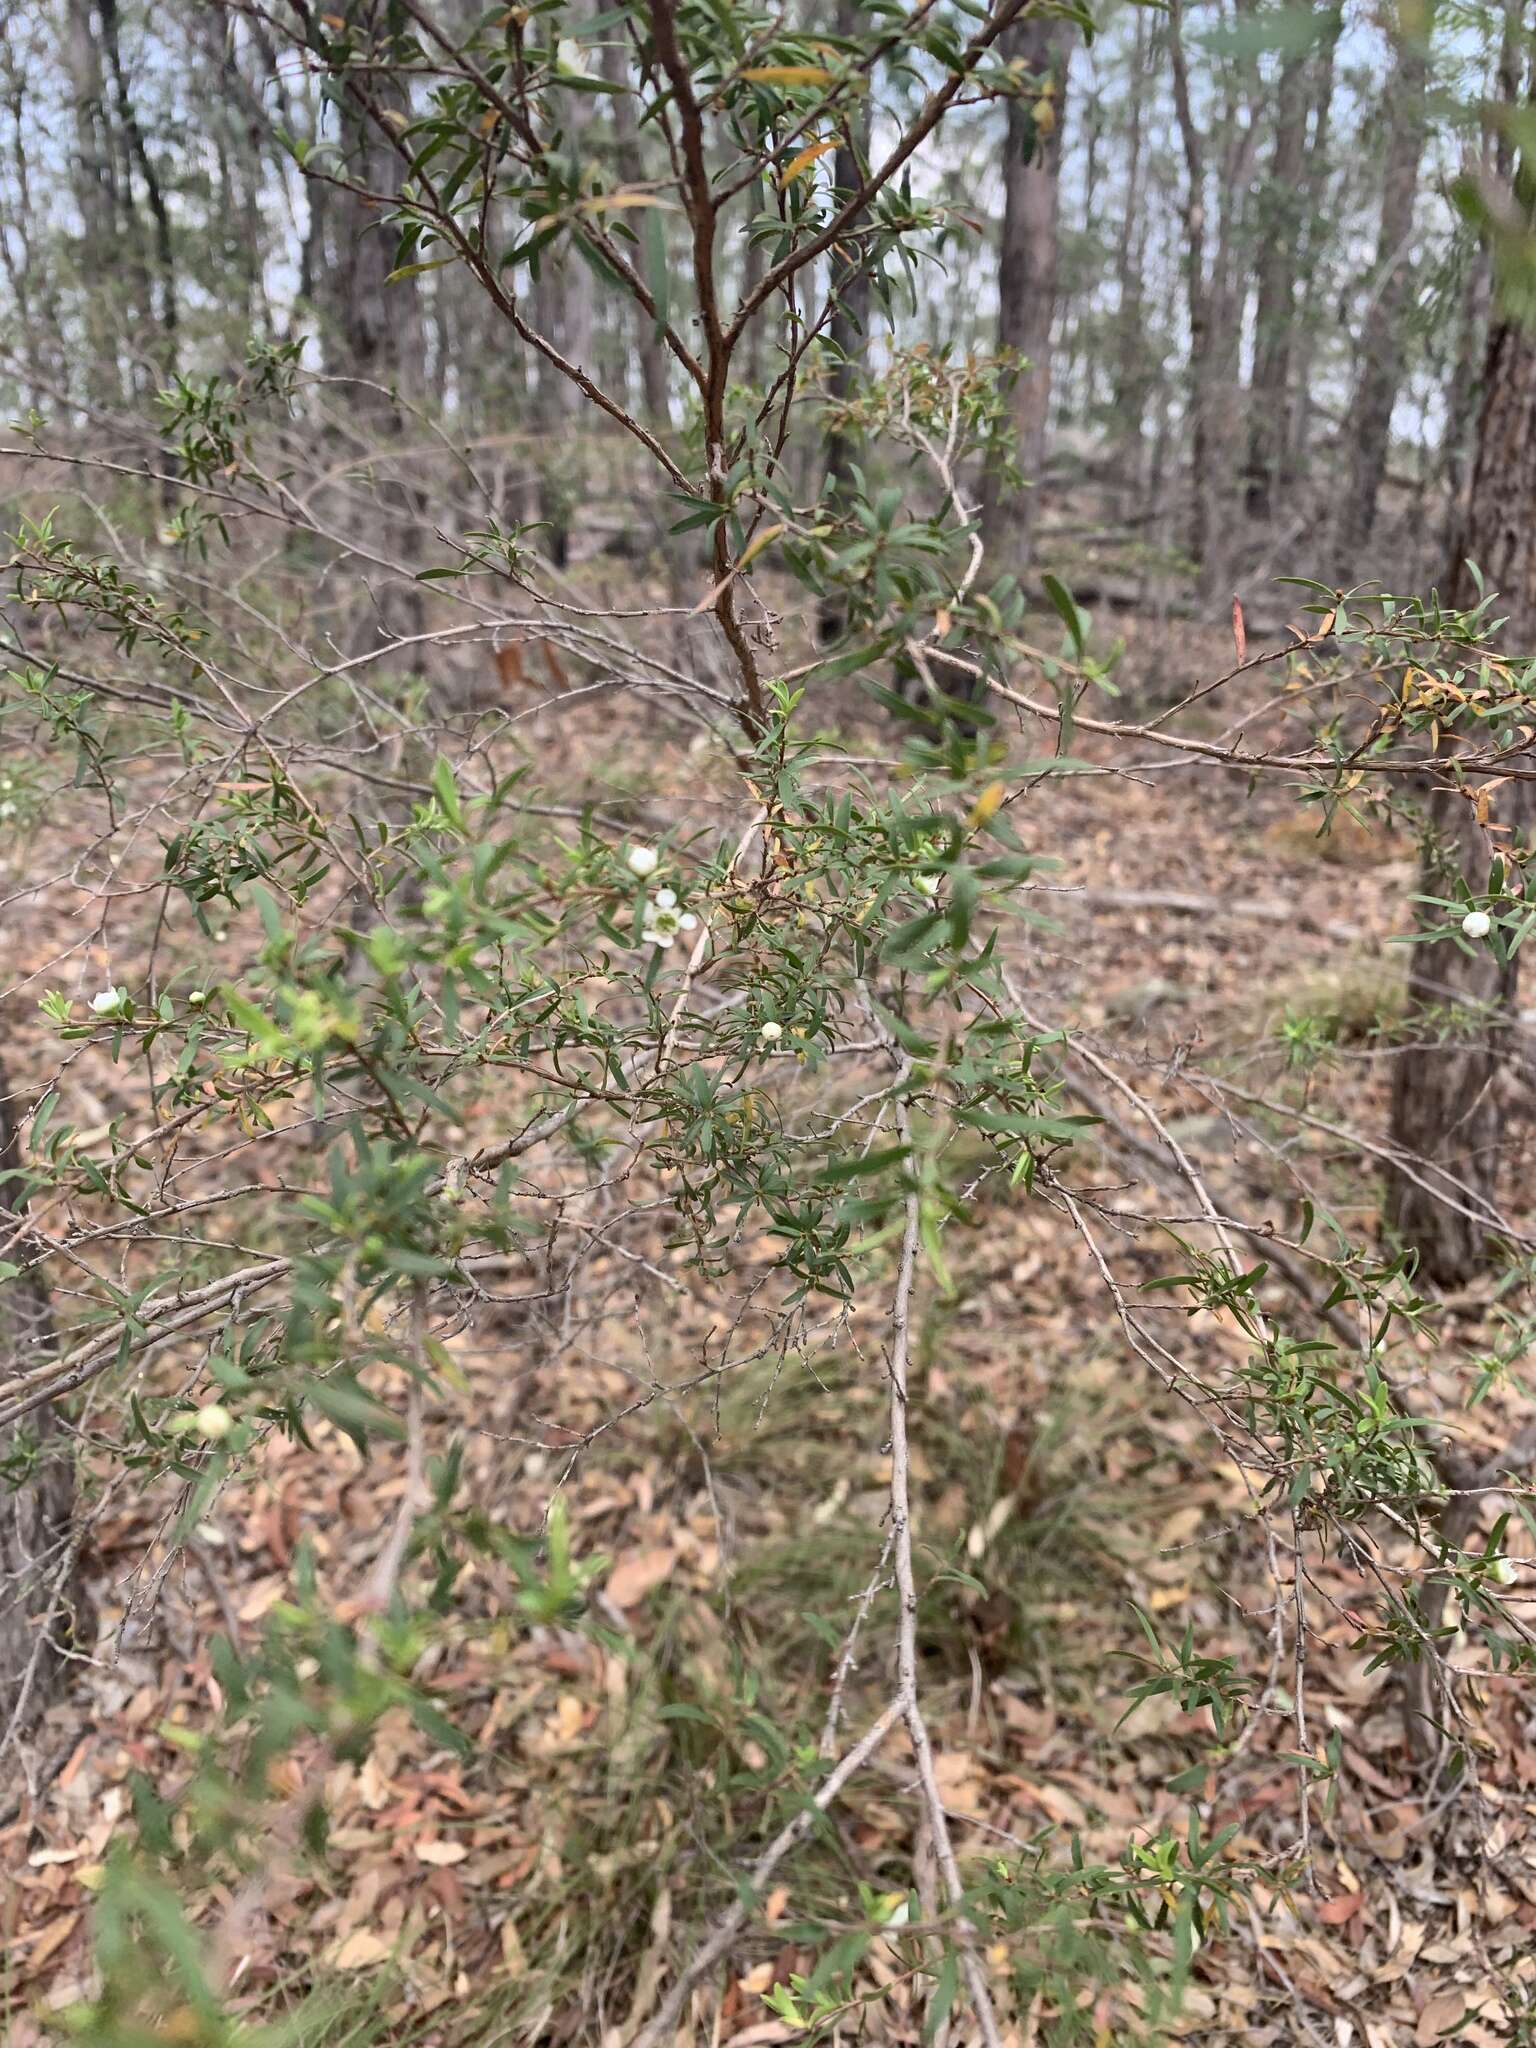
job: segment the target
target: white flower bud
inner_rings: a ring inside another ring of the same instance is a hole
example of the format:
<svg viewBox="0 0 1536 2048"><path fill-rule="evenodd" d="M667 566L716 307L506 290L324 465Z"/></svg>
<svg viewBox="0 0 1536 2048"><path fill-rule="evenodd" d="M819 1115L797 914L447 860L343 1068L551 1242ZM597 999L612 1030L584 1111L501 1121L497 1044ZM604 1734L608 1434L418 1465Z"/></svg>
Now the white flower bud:
<svg viewBox="0 0 1536 2048"><path fill-rule="evenodd" d="M119 985L104 989L91 998L91 1010L99 1017L120 1017L126 1014L129 1001L127 989Z"/></svg>
<svg viewBox="0 0 1536 2048"><path fill-rule="evenodd" d="M234 1426L234 1417L226 1407L218 1403L208 1403L198 1409L194 1421L194 1425L198 1433L210 1441L218 1441L228 1436Z"/></svg>
<svg viewBox="0 0 1536 2048"><path fill-rule="evenodd" d="M764 1022L760 1028L759 1035L760 1040L766 1044L774 1044L783 1037L783 1027L778 1021L769 1020Z"/></svg>
<svg viewBox="0 0 1536 2048"><path fill-rule="evenodd" d="M1494 1560L1489 1569L1489 1576L1496 1584L1506 1587L1513 1585L1519 1576L1516 1564L1509 1558L1501 1556Z"/></svg>
<svg viewBox="0 0 1536 2048"><path fill-rule="evenodd" d="M188 996L188 1002L191 1007L198 1008L204 1006L207 1000L207 992L201 989L193 989Z"/></svg>
<svg viewBox="0 0 1536 2048"><path fill-rule="evenodd" d="M1472 939L1481 939L1487 936L1491 928L1491 919L1488 913L1481 910L1468 911L1461 921L1461 929L1466 936Z"/></svg>
<svg viewBox="0 0 1536 2048"><path fill-rule="evenodd" d="M930 898L936 896L940 885L938 876L920 874L913 877L913 886L922 894Z"/></svg>
<svg viewBox="0 0 1536 2048"><path fill-rule="evenodd" d="M652 874L658 866L659 856L654 848L638 845L630 848L626 858L630 872L642 877Z"/></svg>
<svg viewBox="0 0 1536 2048"><path fill-rule="evenodd" d="M656 907L669 910L675 908L678 900L675 890L665 887L655 891L651 901Z"/></svg>

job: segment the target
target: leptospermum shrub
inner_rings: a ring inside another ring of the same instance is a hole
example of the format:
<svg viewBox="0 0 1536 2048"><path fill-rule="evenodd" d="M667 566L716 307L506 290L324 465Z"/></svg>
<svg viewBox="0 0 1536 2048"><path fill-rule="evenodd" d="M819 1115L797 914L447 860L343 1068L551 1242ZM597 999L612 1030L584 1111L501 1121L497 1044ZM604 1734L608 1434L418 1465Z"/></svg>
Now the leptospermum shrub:
<svg viewBox="0 0 1536 2048"><path fill-rule="evenodd" d="M1308 1550L1344 1530L1368 1551L1408 1523L1503 1660L1528 1655L1500 1603L1512 1571L1499 1538L1474 1550L1439 1542L1437 1439L1394 1388L1395 1349L1426 1315L1404 1255L1359 1243L1310 1205L1292 1241L1230 1215L1142 1093L1065 1036L1018 940L1049 917L1032 803L1106 736L1202 756L1234 804L1233 769L1284 780L1323 820L1341 804L1401 812L1426 773L1456 785L1517 749L1527 679L1485 651L1486 618L1391 605L1329 616L1297 656L1349 680L1338 719L1274 748L1119 722L1083 617L1059 584L1028 593L980 544L976 479L1005 461L1006 365L954 360L904 341L914 295L944 287L934 254L964 223L928 193L947 126L981 101L1035 89L1006 46L1020 4L870 10L837 34L743 6L656 4L586 15L554 4L447 26L425 5L279 10L290 83L331 102L331 139L297 154L307 175L347 183L387 144L397 173L379 208L401 282L452 267L485 293L511 351L569 387L570 432L603 451L666 546L619 597L546 559L542 529L486 503L444 465L391 472L388 446L326 457L323 392L296 343L169 392L139 479L103 468L110 508L60 490L68 423L26 422L41 503L15 536L12 597L35 651L9 671L3 712L18 861L67 835L101 981L46 994L53 1071L11 1077L28 1107L11 1288L51 1283L56 1335L0 1388L14 1481L79 1444L82 1516L120 1485L164 1485L177 1542L258 1475L273 1439L331 1424L361 1447L403 1439L408 1479L399 1524L344 1599L304 1555L258 1646L214 1646L222 1717L179 1738L193 1754L178 1785L139 1786L136 1830L104 1882L99 2000L70 2018L82 2039L147 2040L169 2000L201 2040L238 2039L241 2007L187 1921L183 1888L259 1869L280 1756L304 1756L294 1853L326 1854L321 1760L361 1758L382 1715L403 1710L444 1747L473 1743L432 1694L431 1651L474 1625L455 1590L471 1554L510 1574L519 1627L603 1626L557 1487L584 1452L568 1442L543 1523L510 1527L494 1502L467 1501L448 1415L467 1394L454 1340L496 1309L617 1289L655 1316L678 1287L711 1304L712 1339L690 1363L635 1356L625 1427L772 1365L766 1383L855 1346L886 1387L891 1496L851 1640L826 1645L827 1717L766 1772L756 1840L728 1843L715 1920L681 1931L644 2042L659 2042L814 1826L884 1742L904 1742L940 1881L928 1915L871 1892L862 1929L807 1930L822 1966L773 1994L781 2018L815 2030L872 1996L859 1963L880 1942L928 2004L997 2040L996 1985L1042 1989L1064 2040L1084 2016L1076 1984L1138 1982L1142 2016L1166 2013L1244 1873L1199 1816L1090 1866L1047 1839L977 1860L954 1841L929 1752L919 1654L937 1563L919 1540L907 1381L914 1318L949 1292L963 1236L994 1206L1050 1202L1080 1242L1149 1381L1190 1401L1282 1540L1280 1647L1250 1669L1153 1626L1127 1701L1169 1693L1230 1742L1257 1716L1295 1716L1296 1862L1328 1760L1301 1696ZM466 711L452 696L453 660L537 649L568 688L642 702L655 756L628 806L573 795L517 707ZM1237 1322L1247 1347L1212 1360L1150 1321L1075 1160L1084 1132L1112 1152L1124 1123L1170 1175L1169 1298ZM659 421L538 326L538 278L577 264L608 320L637 321L668 354L679 410ZM1511 948L1527 920L1510 866L1432 908L1427 934ZM1387 1579L1365 1628L1380 1656L1432 1660L1414 1580ZM868 281L881 339L827 398L832 320L855 275ZM71 1073L86 1054L113 1062L117 1101L104 1137L71 1120ZM838 736L861 688L888 714L873 747ZM822 487L816 453L830 424L858 457ZM837 183L835 142L858 133L856 184ZM55 1407L79 1436L40 1432Z"/></svg>

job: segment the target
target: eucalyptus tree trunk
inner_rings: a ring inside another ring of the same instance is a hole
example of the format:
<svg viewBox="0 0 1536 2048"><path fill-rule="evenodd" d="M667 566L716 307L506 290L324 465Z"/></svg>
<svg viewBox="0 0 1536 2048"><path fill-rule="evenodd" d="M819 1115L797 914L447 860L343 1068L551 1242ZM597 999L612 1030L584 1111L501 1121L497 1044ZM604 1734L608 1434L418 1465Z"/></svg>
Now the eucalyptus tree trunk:
<svg viewBox="0 0 1536 2048"><path fill-rule="evenodd" d="M1192 484L1190 547L1200 569L1201 593L1207 597L1224 586L1239 504L1236 487L1242 463L1238 371L1245 283L1240 288L1236 259L1241 227L1240 216L1257 142L1258 123L1238 120L1244 82L1230 73L1219 124L1207 138L1196 121L1191 97L1182 0L1170 0L1169 29L1175 114L1185 161L1185 277L1190 338L1188 370ZM1214 186L1216 201L1215 233L1211 234L1207 206L1208 186Z"/></svg>
<svg viewBox="0 0 1536 2048"><path fill-rule="evenodd" d="M73 126L70 178L80 222L77 257L80 282L86 286L83 296L85 341L84 390L91 402L120 403L125 391L117 338L124 324L113 281L122 274L113 261L117 248L118 195L115 162L105 101L104 67L91 0L68 0L63 27L63 43Z"/></svg>
<svg viewBox="0 0 1536 2048"><path fill-rule="evenodd" d="M1386 91L1388 123L1378 239L1371 294L1361 332L1356 385L1349 420L1349 473L1336 534L1340 576L1351 581L1370 574L1366 555L1375 525L1380 489L1387 468L1392 418L1402 381L1411 278L1411 246L1420 164L1427 137L1427 42L1433 16L1429 8L1409 27L1400 11L1392 29L1396 60Z"/></svg>
<svg viewBox="0 0 1536 2048"><path fill-rule="evenodd" d="M1319 259L1328 231L1325 208L1330 171L1329 140L1336 75L1336 50L1342 27L1342 9L1336 6L1326 15L1321 41L1316 54L1311 100L1310 130L1303 187L1303 227L1297 258L1300 281L1294 348L1296 401L1291 411L1287 474L1296 478L1305 475L1309 456L1312 416L1313 374L1325 286L1324 267Z"/></svg>
<svg viewBox="0 0 1536 2048"><path fill-rule="evenodd" d="M1034 82L1029 92L1008 101L1004 162L1004 210L999 257L997 335L1000 349L1014 352L1022 364L1009 396L1017 460L1024 488L1012 490L994 469L986 480L982 523L994 573L1006 571L1019 578L1027 566L1038 504L1051 393L1051 337L1057 298L1059 187L1072 25L1061 20L1029 19L1010 33L1006 52Z"/></svg>
<svg viewBox="0 0 1536 2048"><path fill-rule="evenodd" d="M1391 1173L1388 1218L1406 1241L1418 1249L1422 1274L1443 1288L1463 1284L1479 1271L1496 1228L1497 1175L1508 1134L1505 1071L1510 1054L1519 958L1502 966L1488 947L1445 939L1413 947L1408 991L1417 1042L1399 1056L1394 1079L1392 1136L1406 1163ZM1475 560L1507 621L1504 645L1516 658L1536 654L1536 334L1504 315L1489 332L1475 457L1465 511L1446 581L1449 602L1469 605L1478 595L1467 564ZM1478 894L1485 892L1491 856L1529 833L1536 818L1536 783L1514 778L1496 787L1485 824L1471 794L1441 793L1432 803L1420 888L1428 895L1452 896L1459 876Z"/></svg>
<svg viewBox="0 0 1536 2048"><path fill-rule="evenodd" d="M1145 454L1144 441L1146 409L1154 380L1145 335L1145 222L1142 195L1144 152L1144 101L1147 95L1150 35L1144 10L1136 10L1128 92L1127 169L1115 253L1116 298L1111 376L1114 413L1124 452L1124 468L1130 472L1122 500L1127 513L1135 508L1144 483Z"/></svg>
<svg viewBox="0 0 1536 2048"><path fill-rule="evenodd" d="M832 249L829 285L835 296L828 331L832 357L827 393L835 408L846 403L854 391L858 369L865 352L871 301L870 282L857 238ZM843 128L834 157L834 184L840 195L857 193L866 174L870 135L870 94L862 94ZM848 466L856 452L854 439L835 419L826 436L825 465L828 477L846 487ZM856 35L860 26L860 0L839 0L836 29L841 36Z"/></svg>
<svg viewBox="0 0 1536 2048"><path fill-rule="evenodd" d="M1290 440L1288 420L1296 307L1297 263L1304 200L1302 174L1306 145L1309 50L1296 50L1285 57L1275 97L1275 141L1269 176L1259 197L1258 281L1247 472L1247 508L1252 517L1270 519Z"/></svg>
<svg viewBox="0 0 1536 2048"><path fill-rule="evenodd" d="M72 1454L49 1406L0 1431L0 1739L31 1724L54 1690L77 1607L77 1551L72 1524L75 1493ZM0 1064L0 1260L13 1271L0 1284L0 1404L11 1378L44 1362L56 1345L48 1288L35 1261L37 1247L26 1226L26 1186L20 1177L20 1154L8 1074Z"/></svg>

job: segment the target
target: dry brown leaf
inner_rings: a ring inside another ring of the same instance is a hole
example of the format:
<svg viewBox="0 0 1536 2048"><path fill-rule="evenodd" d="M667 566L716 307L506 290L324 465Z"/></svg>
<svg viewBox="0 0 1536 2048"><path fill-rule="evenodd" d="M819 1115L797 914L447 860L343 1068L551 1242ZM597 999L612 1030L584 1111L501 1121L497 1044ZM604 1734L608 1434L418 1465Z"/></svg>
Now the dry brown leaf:
<svg viewBox="0 0 1536 2048"><path fill-rule="evenodd" d="M387 1959L390 1953L389 1946L375 1934L365 1929L357 1929L343 1942L332 1957L333 1966L345 1970L359 1970L375 1967Z"/></svg>
<svg viewBox="0 0 1536 2048"><path fill-rule="evenodd" d="M1414 2038L1417 2048L1432 2048L1456 2026L1465 2012L1465 1999L1460 1991L1453 1989L1438 1993L1427 2002L1420 2015Z"/></svg>
<svg viewBox="0 0 1536 2048"><path fill-rule="evenodd" d="M620 1555L609 1574L604 1589L612 1603L622 1610L631 1609L668 1578L678 1562L678 1553L672 1546L657 1546L628 1551Z"/></svg>
<svg viewBox="0 0 1536 2048"><path fill-rule="evenodd" d="M419 1861L436 1867L440 1867L456 1864L466 1859L470 1852L463 1842L433 1838L419 1841L415 1844L414 1853Z"/></svg>

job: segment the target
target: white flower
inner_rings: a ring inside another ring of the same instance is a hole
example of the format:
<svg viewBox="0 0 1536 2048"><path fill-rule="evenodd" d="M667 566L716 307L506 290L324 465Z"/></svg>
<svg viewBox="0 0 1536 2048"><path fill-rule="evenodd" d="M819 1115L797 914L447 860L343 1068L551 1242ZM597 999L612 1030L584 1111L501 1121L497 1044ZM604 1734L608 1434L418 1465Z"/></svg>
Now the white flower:
<svg viewBox="0 0 1536 2048"><path fill-rule="evenodd" d="M1512 1560L1501 1555L1490 1566L1489 1575L1496 1584L1506 1587L1513 1585L1518 1577L1518 1568Z"/></svg>
<svg viewBox="0 0 1536 2048"><path fill-rule="evenodd" d="M128 990L122 986L112 986L96 994L91 1000L91 1008L94 1014L103 1017L121 1017L126 1014L129 1004Z"/></svg>
<svg viewBox="0 0 1536 2048"><path fill-rule="evenodd" d="M194 1426L198 1433L211 1441L217 1441L227 1436L234 1427L234 1418L228 1408L218 1403L209 1403L199 1408L194 1419Z"/></svg>
<svg viewBox="0 0 1536 2048"><path fill-rule="evenodd" d="M631 847L626 858L629 869L635 874L642 877L652 874L657 868L659 861L658 852L653 848L639 845Z"/></svg>
<svg viewBox="0 0 1536 2048"><path fill-rule="evenodd" d="M587 71L584 52L578 42L564 37L557 43L555 59L557 70L568 75L587 76Z"/></svg>
<svg viewBox="0 0 1536 2048"><path fill-rule="evenodd" d="M1473 939L1480 939L1487 936L1491 928L1491 919L1488 913L1480 910L1468 911L1462 920L1461 929L1466 936Z"/></svg>
<svg viewBox="0 0 1536 2048"><path fill-rule="evenodd" d="M189 992L188 999L189 1005L195 1008L205 1005L207 998L207 992L201 989L195 989Z"/></svg>
<svg viewBox="0 0 1536 2048"><path fill-rule="evenodd" d="M0 819L11 819L16 813L17 807L14 801L7 800L0 803Z"/></svg>
<svg viewBox="0 0 1536 2048"><path fill-rule="evenodd" d="M940 885L939 878L933 875L919 874L913 877L913 885L922 894L931 898L936 896Z"/></svg>
<svg viewBox="0 0 1536 2048"><path fill-rule="evenodd" d="M759 1037L764 1044L773 1044L780 1040L783 1034L783 1027L778 1021L768 1020L760 1026Z"/></svg>
<svg viewBox="0 0 1536 2048"><path fill-rule="evenodd" d="M679 934L696 928L699 920L692 912L681 912L677 909L675 892L664 888L648 900L644 912L642 937L644 942L664 949L670 946Z"/></svg>

